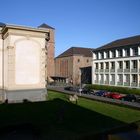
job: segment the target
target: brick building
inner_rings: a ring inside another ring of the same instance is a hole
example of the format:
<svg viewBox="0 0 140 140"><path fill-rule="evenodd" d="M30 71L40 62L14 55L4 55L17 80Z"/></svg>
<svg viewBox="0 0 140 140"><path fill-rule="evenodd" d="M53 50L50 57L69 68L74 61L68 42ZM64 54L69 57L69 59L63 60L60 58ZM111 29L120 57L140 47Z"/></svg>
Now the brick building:
<svg viewBox="0 0 140 140"><path fill-rule="evenodd" d="M44 29L45 28L49 30L49 37L46 45L47 51L47 70L46 68L47 73L46 71L47 75L46 79L49 83L50 82L52 81L51 76L54 76L54 60L55 46L55 38L54 33L55 35L55 29L52 27L44 23L37 28L40 28Z"/></svg>
<svg viewBox="0 0 140 140"><path fill-rule="evenodd" d="M88 67L91 66L92 54L91 50L93 49L87 48L76 47L72 47L70 48L55 58L55 77L59 77L66 78L68 79L68 83L72 82L75 86L76 85L80 84L81 80L81 73L80 68L84 67Z"/></svg>

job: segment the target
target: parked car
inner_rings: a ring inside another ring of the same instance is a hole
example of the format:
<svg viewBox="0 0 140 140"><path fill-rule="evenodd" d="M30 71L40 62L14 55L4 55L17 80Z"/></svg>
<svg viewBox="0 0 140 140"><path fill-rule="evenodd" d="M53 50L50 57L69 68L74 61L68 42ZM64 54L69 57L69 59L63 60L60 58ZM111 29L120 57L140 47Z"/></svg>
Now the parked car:
<svg viewBox="0 0 140 140"><path fill-rule="evenodd" d="M73 87L71 86L66 86L68 87L64 87L64 90L72 91L73 89Z"/></svg>
<svg viewBox="0 0 140 140"><path fill-rule="evenodd" d="M94 91L91 89L85 87L81 89L83 90L81 92L84 94L94 94Z"/></svg>
<svg viewBox="0 0 140 140"><path fill-rule="evenodd" d="M123 96L124 98L124 96L116 92L111 92L107 94L104 96L110 98L115 99L121 99Z"/></svg>
<svg viewBox="0 0 140 140"><path fill-rule="evenodd" d="M101 91L103 90L99 91L98 91L94 93L94 95L99 96L104 96L106 92L107 91Z"/></svg>
<svg viewBox="0 0 140 140"><path fill-rule="evenodd" d="M137 100L136 96L132 94L128 94L128 95L122 97L119 99L126 101L135 102Z"/></svg>

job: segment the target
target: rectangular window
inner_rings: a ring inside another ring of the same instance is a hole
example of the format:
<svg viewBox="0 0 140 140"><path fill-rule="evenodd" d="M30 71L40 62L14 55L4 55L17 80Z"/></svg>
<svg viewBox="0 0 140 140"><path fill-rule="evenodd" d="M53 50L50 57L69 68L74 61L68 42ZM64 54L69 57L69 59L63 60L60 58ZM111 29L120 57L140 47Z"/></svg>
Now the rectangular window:
<svg viewBox="0 0 140 140"><path fill-rule="evenodd" d="M115 62L111 62L111 69L115 69Z"/></svg>
<svg viewBox="0 0 140 140"><path fill-rule="evenodd" d="M109 62L104 63L106 64L106 69L109 69Z"/></svg>
<svg viewBox="0 0 140 140"><path fill-rule="evenodd" d="M100 63L101 69L103 69L103 63Z"/></svg>
<svg viewBox="0 0 140 140"><path fill-rule="evenodd" d="M95 63L95 68L98 69L98 63Z"/></svg>
<svg viewBox="0 0 140 140"><path fill-rule="evenodd" d="M130 69L130 61L125 61L125 65L126 69Z"/></svg>
<svg viewBox="0 0 140 140"><path fill-rule="evenodd" d="M118 57L122 57L122 49L121 49L119 50L118 51Z"/></svg>
<svg viewBox="0 0 140 140"><path fill-rule="evenodd" d="M100 53L101 59L105 58L104 57L104 56L103 52Z"/></svg>
<svg viewBox="0 0 140 140"><path fill-rule="evenodd" d="M125 49L125 57L130 56L130 48L126 48L128 49Z"/></svg>
<svg viewBox="0 0 140 140"><path fill-rule="evenodd" d="M132 82L137 83L137 76L138 75L134 74L132 76Z"/></svg>
<svg viewBox="0 0 140 140"><path fill-rule="evenodd" d="M133 64L133 68L136 69L137 67L137 60L133 60L132 62Z"/></svg>
<svg viewBox="0 0 140 140"><path fill-rule="evenodd" d="M121 61L118 62L119 66L119 69L123 69L123 62Z"/></svg>
<svg viewBox="0 0 140 140"><path fill-rule="evenodd" d="M112 57L113 59L116 55L116 51L114 49L112 52Z"/></svg>
<svg viewBox="0 0 140 140"><path fill-rule="evenodd" d="M133 49L132 47L133 56L137 56L138 54L138 47L134 47Z"/></svg>
<svg viewBox="0 0 140 140"><path fill-rule="evenodd" d="M109 51L107 51L106 54L106 58L109 58Z"/></svg>

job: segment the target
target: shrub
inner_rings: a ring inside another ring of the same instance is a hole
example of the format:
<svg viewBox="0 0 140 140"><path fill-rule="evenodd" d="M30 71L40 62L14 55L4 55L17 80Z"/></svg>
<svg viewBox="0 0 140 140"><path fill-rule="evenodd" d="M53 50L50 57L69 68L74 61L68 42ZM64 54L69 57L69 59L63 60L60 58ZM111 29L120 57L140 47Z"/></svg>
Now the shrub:
<svg viewBox="0 0 140 140"><path fill-rule="evenodd" d="M89 89L100 90L104 90L112 92L118 92L124 94L135 94L140 95L140 89L134 89L126 87L120 87L114 86L102 85L98 85L95 84L91 85L87 85L85 86Z"/></svg>

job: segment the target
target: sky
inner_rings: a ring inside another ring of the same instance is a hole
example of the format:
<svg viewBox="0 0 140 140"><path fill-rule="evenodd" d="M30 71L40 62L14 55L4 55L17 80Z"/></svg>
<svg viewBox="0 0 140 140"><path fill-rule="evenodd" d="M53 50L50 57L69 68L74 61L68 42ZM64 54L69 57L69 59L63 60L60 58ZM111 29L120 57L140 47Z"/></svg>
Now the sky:
<svg viewBox="0 0 140 140"><path fill-rule="evenodd" d="M36 27L43 23L45 23L55 28L55 56L57 56L69 48L73 46L91 48L97 48L101 46L117 39L124 38L137 35L140 35L140 0L0 0L0 22L12 24L23 25L27 26Z"/></svg>

